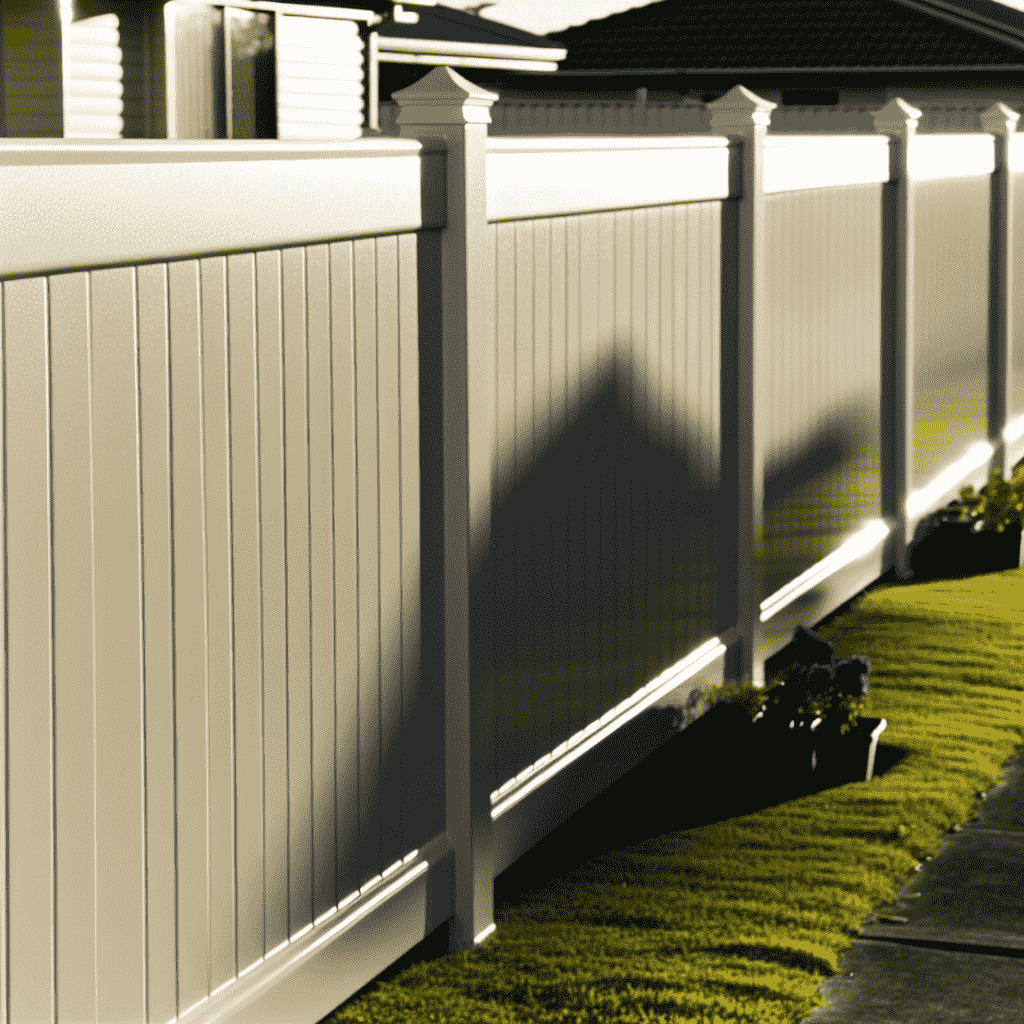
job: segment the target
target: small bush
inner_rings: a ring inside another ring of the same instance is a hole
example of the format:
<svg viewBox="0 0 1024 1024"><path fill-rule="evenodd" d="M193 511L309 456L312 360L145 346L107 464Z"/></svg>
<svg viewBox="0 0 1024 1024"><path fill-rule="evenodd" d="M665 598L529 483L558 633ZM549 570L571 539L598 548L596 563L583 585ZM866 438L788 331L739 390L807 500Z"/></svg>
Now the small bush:
<svg viewBox="0 0 1024 1024"><path fill-rule="evenodd" d="M970 484L960 490L959 499L951 502L936 514L936 518L949 518L953 515L963 521L973 521L975 530L1002 532L1009 528L1020 528L1024 519L1024 459L1014 467L1010 480L1004 480L999 470L991 471L988 482L977 495Z"/></svg>
<svg viewBox="0 0 1024 1024"><path fill-rule="evenodd" d="M831 723L839 722L839 733L845 734L855 727L866 711L871 665L867 657L858 655L828 665L816 664L808 667L794 661L763 687L754 687L750 675L739 681L729 681L709 693L709 707L725 704L739 709L752 720L760 714L767 723L787 727L790 721L816 717Z"/></svg>

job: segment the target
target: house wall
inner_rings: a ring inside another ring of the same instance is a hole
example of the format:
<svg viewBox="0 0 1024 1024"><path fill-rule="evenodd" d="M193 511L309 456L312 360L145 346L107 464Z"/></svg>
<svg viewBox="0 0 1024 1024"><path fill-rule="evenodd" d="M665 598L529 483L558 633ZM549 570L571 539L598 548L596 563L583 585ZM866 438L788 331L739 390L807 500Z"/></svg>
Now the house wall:
<svg viewBox="0 0 1024 1024"><path fill-rule="evenodd" d="M62 62L62 41L59 7L56 2L42 9L32 0L7 0L0 9L2 68L3 111L5 119L3 134L8 137L64 137Z"/></svg>
<svg viewBox="0 0 1024 1024"><path fill-rule="evenodd" d="M123 117L122 137L128 139L167 138L165 63L166 55L163 4L130 0L74 0L74 15L76 20L111 13L117 16L121 50Z"/></svg>
<svg viewBox="0 0 1024 1024"><path fill-rule="evenodd" d="M355 21L303 18L278 15L277 20L277 102L279 139L322 139L359 138L364 123L365 63L364 46Z"/></svg>
<svg viewBox="0 0 1024 1024"><path fill-rule="evenodd" d="M64 93L64 138L121 138L123 129L122 52L119 45L120 37L117 15L108 14L72 22L64 27L63 49L65 66Z"/></svg>

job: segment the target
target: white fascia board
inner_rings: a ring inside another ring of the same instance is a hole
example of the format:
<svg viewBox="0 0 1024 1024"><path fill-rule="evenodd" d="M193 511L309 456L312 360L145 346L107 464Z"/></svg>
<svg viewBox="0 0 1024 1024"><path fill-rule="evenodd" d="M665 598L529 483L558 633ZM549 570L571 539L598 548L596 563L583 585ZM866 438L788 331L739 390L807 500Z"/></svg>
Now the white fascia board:
<svg viewBox="0 0 1024 1024"><path fill-rule="evenodd" d="M379 48L381 52L393 52L415 54L432 54L500 58L546 61L559 61L566 58L567 50L563 48L555 48L479 43L466 43L447 40L430 40L379 36Z"/></svg>
<svg viewBox="0 0 1024 1024"><path fill-rule="evenodd" d="M557 71L557 63L545 61L532 61L453 55L408 54L404 53L391 52L380 54L379 63L416 64L434 66L469 67L537 71Z"/></svg>
<svg viewBox="0 0 1024 1024"><path fill-rule="evenodd" d="M262 0L239 0L239 2L229 2L225 1L227 5L237 9L266 11L301 17L310 17L322 19L334 19L364 22L371 26L381 24L384 19L374 12L361 9L338 8L298 4L273 3ZM210 7L210 0L176 0L176 2L186 4L193 3Z"/></svg>

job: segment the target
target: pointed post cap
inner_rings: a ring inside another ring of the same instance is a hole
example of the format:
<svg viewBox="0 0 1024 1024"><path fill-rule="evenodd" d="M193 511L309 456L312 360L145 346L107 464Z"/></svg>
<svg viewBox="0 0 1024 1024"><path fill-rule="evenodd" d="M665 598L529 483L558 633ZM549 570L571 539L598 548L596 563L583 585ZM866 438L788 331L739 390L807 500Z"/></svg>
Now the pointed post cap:
<svg viewBox="0 0 1024 1024"><path fill-rule="evenodd" d="M710 123L712 130L726 134L745 134L757 126L767 127L770 123L771 115L777 104L759 97L744 86L738 84L720 98L705 104L711 113Z"/></svg>
<svg viewBox="0 0 1024 1024"><path fill-rule="evenodd" d="M432 125L491 124L489 109L500 97L471 83L448 66L434 68L422 78L409 87L392 93L392 99L396 101L400 108L396 121L397 125Z"/></svg>
<svg viewBox="0 0 1024 1024"><path fill-rule="evenodd" d="M980 114L980 119L983 130L988 133L995 135L1011 134L1017 132L1017 125L1020 115L1002 102L997 102Z"/></svg>
<svg viewBox="0 0 1024 1024"><path fill-rule="evenodd" d="M875 131L880 134L895 135L909 135L915 132L922 113L919 109L913 107L901 98L895 97L882 108L872 113L875 123Z"/></svg>

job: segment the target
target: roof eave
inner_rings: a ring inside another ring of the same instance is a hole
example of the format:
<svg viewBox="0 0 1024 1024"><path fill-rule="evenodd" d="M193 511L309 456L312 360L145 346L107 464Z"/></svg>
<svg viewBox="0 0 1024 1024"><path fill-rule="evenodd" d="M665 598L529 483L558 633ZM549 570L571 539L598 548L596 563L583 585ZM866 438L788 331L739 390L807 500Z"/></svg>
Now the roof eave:
<svg viewBox="0 0 1024 1024"><path fill-rule="evenodd" d="M948 0L892 0L904 7L936 18L958 27L967 29L1009 46L1024 49L1024 18L1020 27L1009 24L1002 20L964 10ZM1018 13L1012 8L1006 7L1007 17Z"/></svg>

